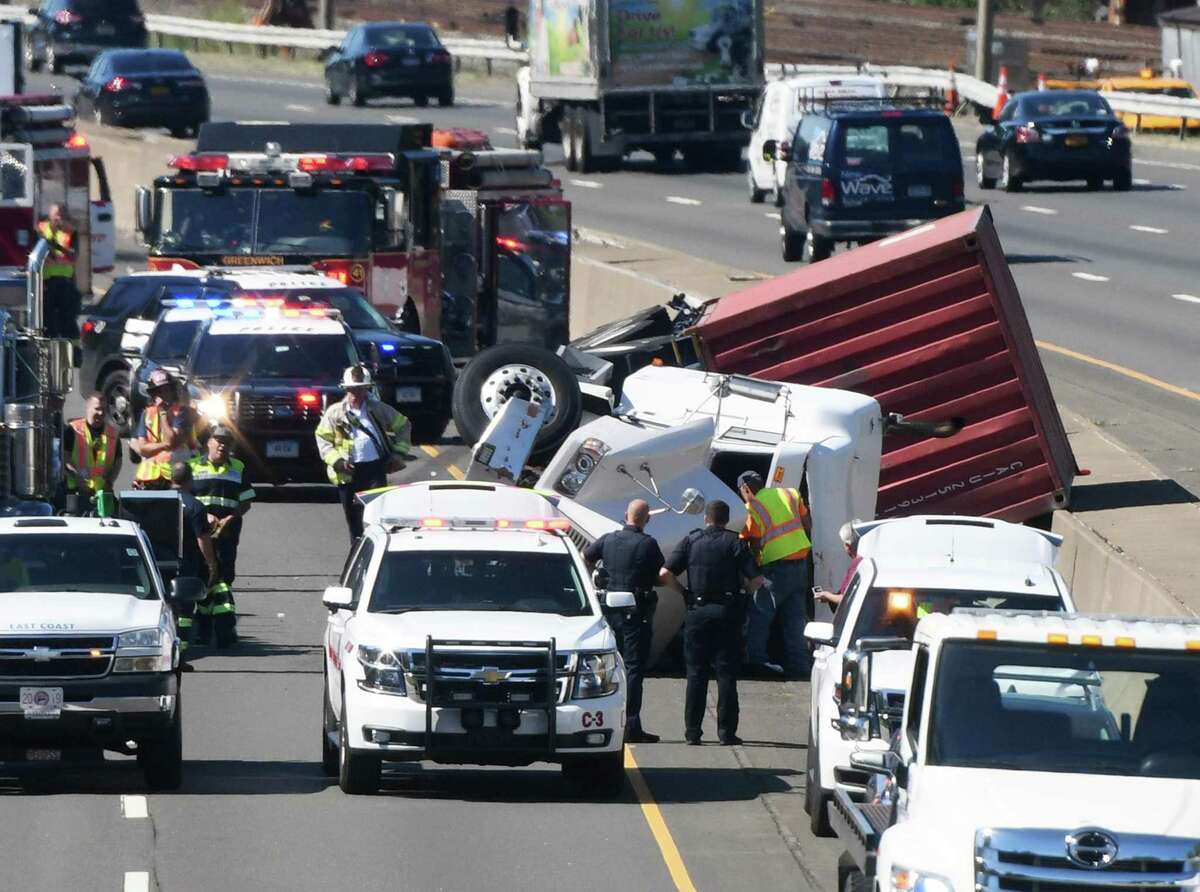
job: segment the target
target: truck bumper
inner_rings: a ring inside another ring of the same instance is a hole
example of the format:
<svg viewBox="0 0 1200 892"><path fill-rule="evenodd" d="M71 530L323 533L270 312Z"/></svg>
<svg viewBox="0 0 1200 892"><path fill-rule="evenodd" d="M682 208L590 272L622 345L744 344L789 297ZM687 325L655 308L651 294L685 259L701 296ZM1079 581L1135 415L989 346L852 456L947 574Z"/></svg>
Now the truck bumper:
<svg viewBox="0 0 1200 892"><path fill-rule="evenodd" d="M429 760L450 764L526 765L536 761L561 761L563 757L618 752L623 746L625 697L623 690L611 696L584 701L570 701L557 707L554 745L549 746L546 714L540 711L489 707L477 709L434 708L431 735L426 735L426 704L408 697L368 692L348 683L343 711L352 748L357 752L370 753L389 761ZM515 713L519 723L511 729L501 726L501 712ZM464 727L464 712L469 726L480 721L480 727Z"/></svg>
<svg viewBox="0 0 1200 892"><path fill-rule="evenodd" d="M900 233L925 224L937 218L916 218L914 219L880 220L817 220L809 222L810 229L815 235L831 239L836 242L847 242L868 241ZM946 215L962 211L961 206L946 210Z"/></svg>

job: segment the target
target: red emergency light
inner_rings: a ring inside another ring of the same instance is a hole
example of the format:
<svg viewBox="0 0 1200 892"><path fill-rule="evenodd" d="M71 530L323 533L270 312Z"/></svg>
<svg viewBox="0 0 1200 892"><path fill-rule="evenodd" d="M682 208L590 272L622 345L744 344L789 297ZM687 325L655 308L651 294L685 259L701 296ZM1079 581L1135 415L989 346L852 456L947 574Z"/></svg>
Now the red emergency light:
<svg viewBox="0 0 1200 892"><path fill-rule="evenodd" d="M496 242L497 246L505 250L516 252L522 252L526 251L528 246L518 239L506 236L496 236Z"/></svg>
<svg viewBox="0 0 1200 892"><path fill-rule="evenodd" d="M65 147L72 149L79 149L88 148L89 144L86 138L82 134L76 133L72 133L65 143Z"/></svg>
<svg viewBox="0 0 1200 892"><path fill-rule="evenodd" d="M313 408L319 406L320 402L320 395L313 391L299 391L296 395L296 401L299 408L304 409Z"/></svg>
<svg viewBox="0 0 1200 892"><path fill-rule="evenodd" d="M168 166L181 171L190 171L194 172L209 171L219 172L228 169L228 155L224 154L204 153L196 153L176 156L169 161Z"/></svg>
<svg viewBox="0 0 1200 892"><path fill-rule="evenodd" d="M297 161L297 169L303 172L314 173L348 172L359 173L382 173L391 172L394 167L394 158L389 154L363 154L357 155L312 154L300 156Z"/></svg>

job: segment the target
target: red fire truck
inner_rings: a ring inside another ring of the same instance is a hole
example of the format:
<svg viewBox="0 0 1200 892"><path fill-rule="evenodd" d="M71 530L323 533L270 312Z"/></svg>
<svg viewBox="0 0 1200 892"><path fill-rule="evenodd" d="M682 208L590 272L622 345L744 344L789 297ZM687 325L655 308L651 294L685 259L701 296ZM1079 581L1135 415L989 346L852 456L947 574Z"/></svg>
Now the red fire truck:
<svg viewBox="0 0 1200 892"><path fill-rule="evenodd" d="M467 357L522 330L521 341L556 346L566 340L570 243L569 206L538 152L453 148L457 141L440 136L435 147L431 125L256 124L212 123L202 126L195 152L172 159L174 171L137 190L136 225L148 250L151 269L258 266L315 269L364 290L374 305L395 314L404 327L445 341L456 357Z"/></svg>

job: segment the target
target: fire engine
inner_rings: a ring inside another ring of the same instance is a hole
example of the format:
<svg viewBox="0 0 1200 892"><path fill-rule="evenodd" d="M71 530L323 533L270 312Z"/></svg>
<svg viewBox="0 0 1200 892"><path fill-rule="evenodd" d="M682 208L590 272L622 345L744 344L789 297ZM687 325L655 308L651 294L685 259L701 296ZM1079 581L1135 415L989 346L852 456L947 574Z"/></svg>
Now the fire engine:
<svg viewBox="0 0 1200 892"><path fill-rule="evenodd" d="M500 340L556 346L566 340L570 242L569 205L538 152L492 149L464 131L435 135L429 124L393 125L251 124L220 122L203 125L194 152L171 159L172 172L137 190L135 218L153 269L232 267L314 268L347 284L362 288L377 307L396 314L404 328L445 341L457 358L467 357Z"/></svg>

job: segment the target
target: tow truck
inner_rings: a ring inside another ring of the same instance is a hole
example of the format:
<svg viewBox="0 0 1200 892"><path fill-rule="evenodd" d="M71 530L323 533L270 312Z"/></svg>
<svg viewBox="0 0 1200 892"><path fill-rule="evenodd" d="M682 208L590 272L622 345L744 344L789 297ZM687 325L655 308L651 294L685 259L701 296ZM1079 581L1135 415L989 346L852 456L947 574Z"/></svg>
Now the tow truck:
<svg viewBox="0 0 1200 892"><path fill-rule="evenodd" d="M175 170L136 192L136 227L149 251L149 266L155 269L262 266L315 269L364 291L377 307L396 316L408 330L444 341L457 358L468 358L485 346L516 341L554 348L567 340L570 233L570 206L539 152L456 148L456 144L479 145L478 141L439 139L435 148L431 125L346 125L217 123L202 126L194 152L174 157L169 164Z"/></svg>
<svg viewBox="0 0 1200 892"><path fill-rule="evenodd" d="M840 789L831 803L830 820L845 849L838 863L837 888L841 891L948 892L1052 889L1073 890L1189 889L1200 885L1200 626L1192 619L1099 616L1031 611L961 610L920 620L912 642L886 638L864 639L844 659L838 727L847 739L864 740L881 734L886 706L870 694L874 660L896 646L912 653L908 695L890 750L854 754L851 764L886 781L875 800L858 804Z"/></svg>
<svg viewBox="0 0 1200 892"><path fill-rule="evenodd" d="M589 513L541 493L500 484L432 481L388 488L373 494L364 511L365 533L349 559L339 584L326 589L322 599L329 612L324 638L323 768L349 794L373 793L380 786L382 762L427 760L449 764L526 765L538 761L559 762L569 783L602 795L617 795L623 786L624 671L612 630L601 616L601 596L610 607L633 606L633 593L597 592L572 534L571 515ZM606 532L618 524L599 519ZM420 578L420 587L403 583Z"/></svg>

